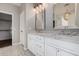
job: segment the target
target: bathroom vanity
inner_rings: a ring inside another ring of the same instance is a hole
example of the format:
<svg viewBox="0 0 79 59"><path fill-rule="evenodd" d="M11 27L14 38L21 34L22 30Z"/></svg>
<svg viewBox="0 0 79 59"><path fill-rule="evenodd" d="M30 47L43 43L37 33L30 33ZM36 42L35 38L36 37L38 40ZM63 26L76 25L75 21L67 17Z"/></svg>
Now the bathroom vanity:
<svg viewBox="0 0 79 59"><path fill-rule="evenodd" d="M28 36L28 48L34 55L39 56L78 56L79 54L79 37L77 36L73 36L59 35L54 34L42 33L29 33Z"/></svg>

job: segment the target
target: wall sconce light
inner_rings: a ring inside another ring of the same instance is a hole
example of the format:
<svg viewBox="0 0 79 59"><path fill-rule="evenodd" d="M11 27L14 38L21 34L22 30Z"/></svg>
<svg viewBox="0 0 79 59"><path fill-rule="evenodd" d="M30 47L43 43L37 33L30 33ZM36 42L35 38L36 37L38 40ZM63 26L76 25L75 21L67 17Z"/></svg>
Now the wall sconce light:
<svg viewBox="0 0 79 59"><path fill-rule="evenodd" d="M64 20L68 20L71 14L73 9L68 6L71 4L66 4L63 6L67 9L66 10L64 14Z"/></svg>
<svg viewBox="0 0 79 59"><path fill-rule="evenodd" d="M71 13L69 12L65 12L64 15L64 19L67 20L68 20Z"/></svg>

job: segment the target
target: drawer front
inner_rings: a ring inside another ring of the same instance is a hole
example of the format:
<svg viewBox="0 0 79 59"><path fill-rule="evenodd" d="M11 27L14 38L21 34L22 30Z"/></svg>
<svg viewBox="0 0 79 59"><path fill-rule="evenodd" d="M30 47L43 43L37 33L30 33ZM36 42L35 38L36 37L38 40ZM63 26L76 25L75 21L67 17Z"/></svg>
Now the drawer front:
<svg viewBox="0 0 79 59"><path fill-rule="evenodd" d="M44 44L42 44L38 42L35 43L36 47L38 47L40 51L44 51Z"/></svg>
<svg viewBox="0 0 79 59"><path fill-rule="evenodd" d="M38 52L40 56L44 56L44 46L42 46L38 44L37 47L38 45Z"/></svg>
<svg viewBox="0 0 79 59"><path fill-rule="evenodd" d="M32 39L37 41L41 43L44 43L44 41L43 37L35 35L32 35L31 37Z"/></svg>
<svg viewBox="0 0 79 59"><path fill-rule="evenodd" d="M44 43L44 41L43 37L42 37L35 35L28 35L28 40L35 40L41 43Z"/></svg>
<svg viewBox="0 0 79 59"><path fill-rule="evenodd" d="M45 56L57 56L57 48L56 48L52 46L46 45L45 48Z"/></svg>
<svg viewBox="0 0 79 59"><path fill-rule="evenodd" d="M31 53L32 52L37 56L44 56L44 42L43 37L38 36L34 35L28 35L28 47L30 51L31 49Z"/></svg>
<svg viewBox="0 0 79 59"><path fill-rule="evenodd" d="M44 56L44 44L43 44L36 42L35 44L35 48L37 48L36 53L37 51L37 55L42 56Z"/></svg>

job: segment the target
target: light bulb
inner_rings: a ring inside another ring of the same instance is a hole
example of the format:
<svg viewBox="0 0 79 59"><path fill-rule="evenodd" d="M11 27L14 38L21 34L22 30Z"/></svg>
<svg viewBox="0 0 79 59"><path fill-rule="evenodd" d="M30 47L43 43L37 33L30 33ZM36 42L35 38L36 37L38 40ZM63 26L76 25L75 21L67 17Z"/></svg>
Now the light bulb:
<svg viewBox="0 0 79 59"><path fill-rule="evenodd" d="M34 7L33 11L36 12L36 9Z"/></svg>
<svg viewBox="0 0 79 59"><path fill-rule="evenodd" d="M43 5L39 5L39 8L43 7L41 6Z"/></svg>
<svg viewBox="0 0 79 59"><path fill-rule="evenodd" d="M41 6L41 5L36 8L36 9L38 12L37 13L41 12L42 11Z"/></svg>
<svg viewBox="0 0 79 59"><path fill-rule="evenodd" d="M40 9L38 8L40 7L36 7L36 10Z"/></svg>
<svg viewBox="0 0 79 59"><path fill-rule="evenodd" d="M66 12L64 16L64 19L67 20L69 19L70 13L68 12Z"/></svg>

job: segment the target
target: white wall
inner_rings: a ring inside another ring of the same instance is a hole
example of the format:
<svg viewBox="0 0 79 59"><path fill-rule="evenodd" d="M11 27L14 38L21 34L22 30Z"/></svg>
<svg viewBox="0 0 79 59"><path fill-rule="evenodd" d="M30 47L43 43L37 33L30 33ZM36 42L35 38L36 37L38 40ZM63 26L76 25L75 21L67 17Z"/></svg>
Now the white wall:
<svg viewBox="0 0 79 59"><path fill-rule="evenodd" d="M14 6L10 4L4 3L6 4L1 3L0 6L0 11L8 12L13 14L13 18L14 17L12 21L12 34L13 38L12 36L13 40L13 41L11 42L16 43L20 41L19 39L20 39L19 31L20 27L19 29L20 25L19 27L20 23L19 25L20 22L19 17L20 19L19 12L19 8Z"/></svg>
<svg viewBox="0 0 79 59"><path fill-rule="evenodd" d="M27 3L26 6L26 30L29 31L34 31L35 29L35 14L33 10L33 4L29 3Z"/></svg>
<svg viewBox="0 0 79 59"><path fill-rule="evenodd" d="M25 46L26 44L25 48L26 46L27 48L27 42L28 44L27 39L27 34L30 32L34 32L35 30L35 14L33 10L33 4L29 3L28 2L25 6L26 10L26 18L25 16L26 22L26 41L25 39L26 43Z"/></svg>
<svg viewBox="0 0 79 59"><path fill-rule="evenodd" d="M53 4L49 3L47 4L46 13L46 30L48 31L52 31L53 29Z"/></svg>

